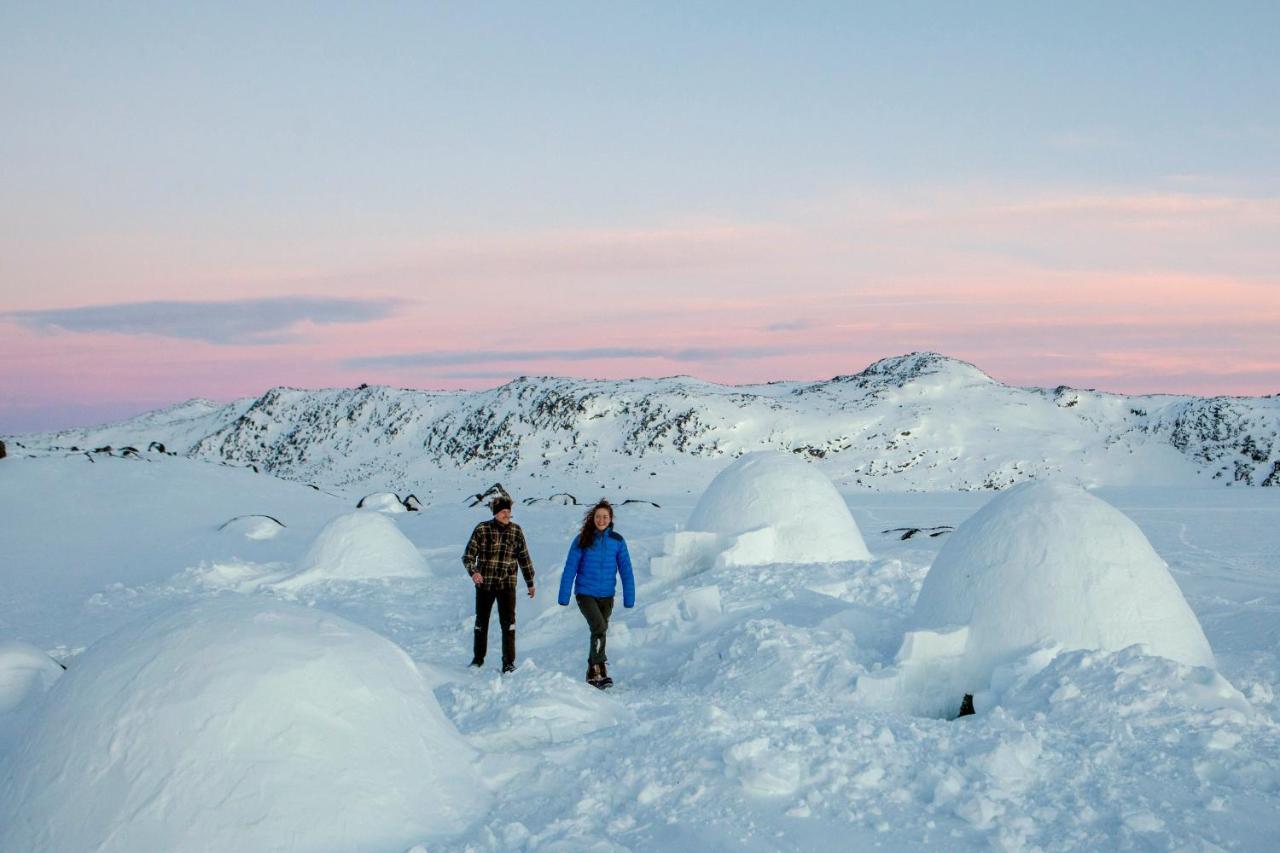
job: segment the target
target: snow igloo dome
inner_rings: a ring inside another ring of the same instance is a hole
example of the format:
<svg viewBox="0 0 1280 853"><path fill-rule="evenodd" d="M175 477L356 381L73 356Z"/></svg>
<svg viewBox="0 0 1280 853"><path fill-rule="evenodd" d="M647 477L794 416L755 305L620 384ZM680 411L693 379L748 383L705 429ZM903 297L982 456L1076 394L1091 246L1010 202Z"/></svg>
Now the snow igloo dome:
<svg viewBox="0 0 1280 853"><path fill-rule="evenodd" d="M668 535L663 554L651 563L651 572L657 577L683 576L714 565L732 566L774 563L824 563L872 559L861 534L845 502L831 481L817 468L787 453L763 451L743 455L714 478L691 513L684 531Z"/></svg>
<svg viewBox="0 0 1280 853"><path fill-rule="evenodd" d="M341 515L326 524L317 535L295 574L275 584L279 589L294 590L317 583L336 580L345 581L400 577L424 577L430 573L425 558L388 515L377 510L365 509Z"/></svg>
<svg viewBox="0 0 1280 853"><path fill-rule="evenodd" d="M160 618L124 629L94 645L58 680L21 742L0 766L0 851L401 850L441 834L457 832L488 807L485 788L473 770L475 755L446 716L411 658L393 642L337 616L309 608L234 595L167 612Z"/></svg>
<svg viewBox="0 0 1280 853"><path fill-rule="evenodd" d="M945 700L958 707L962 693L977 693L988 686L996 669L1046 647L1115 651L1140 643L1152 654L1190 665L1212 667L1215 659L1202 629L1167 568L1137 525L1110 504L1072 484L1032 481L1007 490L990 501L951 535L925 578L898 657L898 670L885 676L910 693L912 680L950 694ZM859 690L876 691L876 677L860 679Z"/></svg>

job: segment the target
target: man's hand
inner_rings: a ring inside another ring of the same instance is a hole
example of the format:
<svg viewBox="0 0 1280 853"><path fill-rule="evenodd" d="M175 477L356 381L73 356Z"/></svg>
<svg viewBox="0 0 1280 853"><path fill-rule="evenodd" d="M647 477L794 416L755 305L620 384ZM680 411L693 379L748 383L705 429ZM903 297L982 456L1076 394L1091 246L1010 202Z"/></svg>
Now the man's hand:
<svg viewBox="0 0 1280 853"><path fill-rule="evenodd" d="M535 587L531 584L528 588L528 597L533 598L535 597Z"/></svg>
<svg viewBox="0 0 1280 853"><path fill-rule="evenodd" d="M483 582L483 575L479 572L473 572L471 576L473 581L476 586L480 586Z"/></svg>

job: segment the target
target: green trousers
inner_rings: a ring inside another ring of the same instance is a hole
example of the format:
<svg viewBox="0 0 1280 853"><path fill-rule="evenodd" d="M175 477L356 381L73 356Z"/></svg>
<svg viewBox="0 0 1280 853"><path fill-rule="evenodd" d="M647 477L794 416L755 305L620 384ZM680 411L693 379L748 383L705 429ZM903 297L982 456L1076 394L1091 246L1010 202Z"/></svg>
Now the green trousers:
<svg viewBox="0 0 1280 853"><path fill-rule="evenodd" d="M606 649L606 639L609 619L614 605L614 596L600 598L580 594L576 596L579 609L587 621L590 631L589 664L603 664L607 662Z"/></svg>

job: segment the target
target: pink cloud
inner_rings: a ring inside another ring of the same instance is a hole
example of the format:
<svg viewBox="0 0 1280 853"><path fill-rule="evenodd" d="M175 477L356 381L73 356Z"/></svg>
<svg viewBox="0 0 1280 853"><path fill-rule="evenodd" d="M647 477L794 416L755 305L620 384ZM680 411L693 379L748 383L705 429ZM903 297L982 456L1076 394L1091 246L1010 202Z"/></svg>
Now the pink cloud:
<svg viewBox="0 0 1280 853"><path fill-rule="evenodd" d="M971 360L1003 380L1024 384L1103 384L1118 391L1275 392L1280 320L1280 201L1209 194L975 191L949 189L794 205L784 221L754 223L701 218L649 228L574 229L442 237L325 247L310 264L296 246L272 252L225 251L208 244L185 261L169 246L152 266L105 252L93 281L119 283L143 269L141 277L91 295L73 289L77 265L54 263L55 286L28 288L8 308L44 309L118 301L325 296L398 301L400 312L347 325L296 324L293 339L264 347L92 334L38 335L11 325L0 330L0 355L11 368L0 379L0 402L243 396L280 384L319 386L375 382L426 387L491 386L504 372L623 376L687 373L727 382L820 378L855 371L879 357L928 348ZM480 364L349 363L355 359L469 350L514 351L523 357ZM588 350L649 352L645 357L582 358Z"/></svg>

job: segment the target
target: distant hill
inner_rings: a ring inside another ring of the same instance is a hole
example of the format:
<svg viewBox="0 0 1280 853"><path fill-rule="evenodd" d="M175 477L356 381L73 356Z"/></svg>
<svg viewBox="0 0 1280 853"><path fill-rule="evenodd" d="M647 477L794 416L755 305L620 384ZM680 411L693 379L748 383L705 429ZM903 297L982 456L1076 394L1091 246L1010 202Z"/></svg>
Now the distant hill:
<svg viewBox="0 0 1280 853"><path fill-rule="evenodd" d="M742 452L765 448L788 450L813 461L843 487L892 491L998 489L1029 478L1060 475L1092 485L1175 484L1280 485L1280 398L1131 396L1068 388L1018 388L998 383L972 364L930 352L881 359L858 373L822 381L726 386L687 377L610 381L525 376L490 391L430 392L377 386L315 390L279 388L225 406L198 399L110 426L19 437L27 449L90 449L107 445L146 448L154 441L183 456L255 467L284 478L333 487L407 487L431 479L616 482L638 485L653 477L696 471L700 478Z"/></svg>

